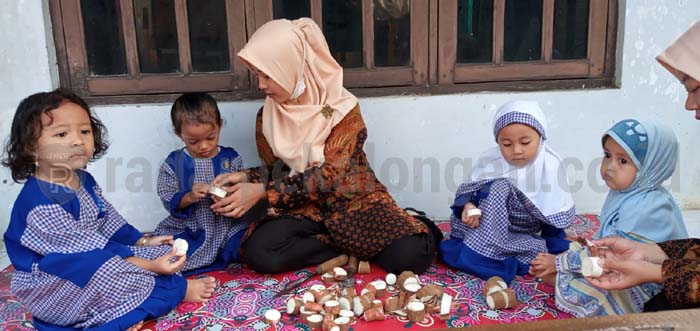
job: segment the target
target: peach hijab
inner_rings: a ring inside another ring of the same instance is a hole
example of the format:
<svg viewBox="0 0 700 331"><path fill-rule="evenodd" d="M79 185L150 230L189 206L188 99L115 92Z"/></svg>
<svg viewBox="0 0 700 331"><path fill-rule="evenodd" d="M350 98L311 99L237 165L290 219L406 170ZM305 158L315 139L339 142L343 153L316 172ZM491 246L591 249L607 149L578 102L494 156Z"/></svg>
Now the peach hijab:
<svg viewBox="0 0 700 331"><path fill-rule="evenodd" d="M358 103L357 98L343 87L343 69L332 56L324 36L317 24L309 18L303 18L293 21L282 19L267 22L256 31L238 55L244 62L258 69L291 94L293 98L279 104L268 96L265 100L262 117L262 130L275 155L291 168L290 176L304 171L309 168L323 164L325 160L324 151L325 142L332 130ZM298 98L293 96L303 89Z"/></svg>
<svg viewBox="0 0 700 331"><path fill-rule="evenodd" d="M662 53L655 59L680 80L683 80L686 75L700 81L700 21L695 23Z"/></svg>

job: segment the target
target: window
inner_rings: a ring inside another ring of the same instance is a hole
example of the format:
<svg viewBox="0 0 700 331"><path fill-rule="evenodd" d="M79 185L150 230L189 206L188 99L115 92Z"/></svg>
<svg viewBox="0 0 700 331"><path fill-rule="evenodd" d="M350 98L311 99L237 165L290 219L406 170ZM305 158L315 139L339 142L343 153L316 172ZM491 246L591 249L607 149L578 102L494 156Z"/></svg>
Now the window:
<svg viewBox="0 0 700 331"><path fill-rule="evenodd" d="M441 0L439 6L440 23L439 28L439 84L479 82L574 78L603 78L606 64L606 46L610 5L614 1L600 0Z"/></svg>
<svg viewBox="0 0 700 331"><path fill-rule="evenodd" d="M310 17L322 27L332 54L344 68L345 85L360 95L378 95L412 93L439 93L485 89L524 89L587 85L591 86L612 84L617 8L617 0L206 0L56 0L50 2L61 84L98 103L168 101L185 91L209 91L225 101L259 97L255 78L235 56L258 26L272 19Z"/></svg>

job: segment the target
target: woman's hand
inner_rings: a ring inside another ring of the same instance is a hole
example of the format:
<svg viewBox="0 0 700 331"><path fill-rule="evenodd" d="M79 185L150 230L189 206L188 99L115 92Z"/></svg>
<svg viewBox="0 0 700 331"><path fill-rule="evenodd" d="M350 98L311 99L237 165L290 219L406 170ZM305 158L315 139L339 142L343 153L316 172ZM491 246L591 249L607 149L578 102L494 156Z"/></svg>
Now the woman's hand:
<svg viewBox="0 0 700 331"><path fill-rule="evenodd" d="M604 272L602 276L594 278L585 277L592 285L601 289L610 290L616 290L627 289L644 283L653 282L659 283L663 281L662 276L662 265L640 260L624 260L602 259L598 261Z"/></svg>
<svg viewBox="0 0 700 331"><path fill-rule="evenodd" d="M475 205L470 202L469 202L465 204L461 217L463 223L467 226L471 228L475 228L479 226L480 219L480 215L478 215L468 216L468 211L477 208Z"/></svg>
<svg viewBox="0 0 700 331"><path fill-rule="evenodd" d="M259 201L266 198L267 195L264 184L258 183L238 183L231 187L226 189L229 193L226 198L221 199L212 205L211 207L214 213L228 217L235 218L240 218Z"/></svg>
<svg viewBox="0 0 700 331"><path fill-rule="evenodd" d="M235 172L233 173L227 173L217 176L211 184L217 186L224 188L235 185L236 184L249 182L248 175L244 172Z"/></svg>
<svg viewBox="0 0 700 331"><path fill-rule="evenodd" d="M668 257L658 245L651 243L642 243L619 237L608 237L593 241L601 258L620 260L630 260L645 261L654 264L662 264Z"/></svg>
<svg viewBox="0 0 700 331"><path fill-rule="evenodd" d="M144 245L142 246L151 246L172 245L174 241L174 240L172 235L165 235L161 236L157 236L145 237L146 239L143 241Z"/></svg>

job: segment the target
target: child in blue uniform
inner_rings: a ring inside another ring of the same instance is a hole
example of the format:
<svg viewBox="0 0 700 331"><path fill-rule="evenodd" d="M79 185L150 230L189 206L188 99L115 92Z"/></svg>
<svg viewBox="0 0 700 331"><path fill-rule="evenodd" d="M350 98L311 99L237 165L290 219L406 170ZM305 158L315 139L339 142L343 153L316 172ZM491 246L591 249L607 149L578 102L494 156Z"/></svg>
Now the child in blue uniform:
<svg viewBox="0 0 700 331"><path fill-rule="evenodd" d="M15 114L3 164L9 167L15 182L26 181L13 207L9 227L3 236L9 257L15 268L11 286L12 291L32 314L35 326L40 330L137 330L144 320L164 315L182 301L205 302L216 287L213 278L187 280L177 274L187 259L175 256L171 246L172 236L145 236L126 222L106 199L92 176L84 170L88 162L101 157L107 149L106 130L82 99L65 89L50 92L31 95L21 102Z"/></svg>
<svg viewBox="0 0 700 331"><path fill-rule="evenodd" d="M560 158L548 144L546 118L536 101L512 101L503 105L494 117L493 131L497 146L489 149L483 153L472 170L471 181L460 186L456 195L451 218L452 231L449 239L440 244L441 257L446 264L485 279L494 276L500 276L508 283L517 275L527 274L530 262L541 252L558 253L567 250L569 243L563 230L571 224L575 211L574 202L568 190L568 181L558 178L561 167ZM469 214L474 208L482 211L481 215Z"/></svg>
<svg viewBox="0 0 700 331"><path fill-rule="evenodd" d="M170 215L157 226L155 234L168 235L187 240L189 244L187 255L188 259L183 268L183 274L187 275L223 269L230 263L240 261L238 252L242 238L249 225L249 218L234 219L214 214L211 209L212 200L208 195L210 184L216 176L225 173L241 171L243 165L241 157L233 148L218 146L222 121L216 101L207 93L186 93L176 99L171 109L171 118L175 134L182 140L185 146L170 153L160 169L158 180L158 195Z"/></svg>

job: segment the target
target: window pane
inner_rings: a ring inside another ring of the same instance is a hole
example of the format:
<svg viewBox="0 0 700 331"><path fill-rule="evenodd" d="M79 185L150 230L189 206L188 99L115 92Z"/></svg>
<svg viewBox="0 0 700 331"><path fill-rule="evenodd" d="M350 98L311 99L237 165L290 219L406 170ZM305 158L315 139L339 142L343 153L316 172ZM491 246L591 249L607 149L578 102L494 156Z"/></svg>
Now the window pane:
<svg viewBox="0 0 700 331"><path fill-rule="evenodd" d="M273 18L278 19L285 18L291 20L297 19L303 17L310 17L310 0L273 0Z"/></svg>
<svg viewBox="0 0 700 331"><path fill-rule="evenodd" d="M384 67L410 66L410 0L374 0L374 43L375 67Z"/></svg>
<svg viewBox="0 0 700 331"><path fill-rule="evenodd" d="M134 0L134 14L138 47L140 67L142 73L168 73L179 72L179 58L174 1L170 0Z"/></svg>
<svg viewBox="0 0 700 331"><path fill-rule="evenodd" d="M505 28L504 33L504 61L538 61L541 57L541 48L543 0L506 0L505 16L504 21Z"/></svg>
<svg viewBox="0 0 700 331"><path fill-rule="evenodd" d="M554 30L552 59L583 59L587 58L588 35L589 23L589 0L555 0L554 17Z"/></svg>
<svg viewBox="0 0 700 331"><path fill-rule="evenodd" d="M225 0L209 0L205 1L187 1L192 64L193 71L200 72L228 71L230 67L229 62L229 55L227 25L226 8Z"/></svg>
<svg viewBox="0 0 700 331"><path fill-rule="evenodd" d="M493 6L493 0L460 0L458 3L458 18L457 63L479 63L492 62Z"/></svg>
<svg viewBox="0 0 700 331"><path fill-rule="evenodd" d="M125 56L125 50L122 27L120 20L121 16L121 12L119 4L119 0L81 0L81 9L83 20L88 63L91 76L102 75L118 75L127 73L127 68Z"/></svg>
<svg viewBox="0 0 700 331"><path fill-rule="evenodd" d="M360 68L364 66L363 52L362 3L360 0L324 0L322 4L323 30L331 52L333 56L340 64L343 68Z"/></svg>

